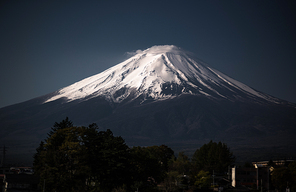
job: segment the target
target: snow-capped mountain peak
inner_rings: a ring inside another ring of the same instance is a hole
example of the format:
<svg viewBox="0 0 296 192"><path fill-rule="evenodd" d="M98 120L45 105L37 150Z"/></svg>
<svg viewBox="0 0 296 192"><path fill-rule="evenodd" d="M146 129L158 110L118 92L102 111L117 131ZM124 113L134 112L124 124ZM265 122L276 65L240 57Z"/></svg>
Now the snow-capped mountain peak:
<svg viewBox="0 0 296 192"><path fill-rule="evenodd" d="M53 101L62 98L67 98L68 102L78 99L88 99L99 96L104 96L105 98L114 102L120 102L126 98L133 92L134 99L141 95L145 98L156 99L167 99L182 94L191 94L202 95L208 97L233 99L242 98L246 96L250 98L258 98L274 102L277 102L277 99L257 91L233 79L214 69L202 62L193 60L186 51L173 45L165 45L163 46L154 46L143 51L139 50L135 52L135 55L125 61L114 66L98 74L82 80L67 87L60 89L53 97L49 98L45 102Z"/></svg>

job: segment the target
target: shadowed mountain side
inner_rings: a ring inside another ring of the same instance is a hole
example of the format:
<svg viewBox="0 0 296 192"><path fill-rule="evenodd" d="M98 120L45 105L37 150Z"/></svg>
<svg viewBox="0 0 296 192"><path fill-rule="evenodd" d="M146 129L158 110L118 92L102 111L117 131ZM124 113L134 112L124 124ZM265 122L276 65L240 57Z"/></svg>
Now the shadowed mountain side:
<svg viewBox="0 0 296 192"><path fill-rule="evenodd" d="M84 125L86 126L94 122L103 130L110 129L117 135L123 136L129 146L136 146L141 145L148 146L162 144L166 144L176 150L188 149L191 153L203 144L210 140L225 142L236 151L241 152L241 148L277 148L286 147L290 150L296 151L293 138L296 136L296 111L294 107L274 104L257 104L249 102L231 102L227 100L215 100L200 96L190 95L189 94L165 100L153 101L147 101L141 104L139 102L140 98L133 100L127 100L121 103L111 103L99 97L84 101L76 100L68 103L61 99L49 103L41 104L44 98L40 97L26 102L0 109L1 145L5 145L10 147L9 155L22 154L32 157L41 140L45 139L54 122L58 122L68 116L77 126ZM257 150L258 154L260 154L260 150ZM244 153L239 155L243 157Z"/></svg>
<svg viewBox="0 0 296 192"><path fill-rule="evenodd" d="M119 106L108 119L103 119L97 123L104 127L112 127L117 134L128 137L131 135L142 137L147 137L150 139L173 140L210 138L215 139L222 139L244 137L261 137L265 135L273 135L284 131L295 132L296 119L295 112L295 108L291 107L286 107L278 105L260 105L252 103L231 102L224 100L213 100L203 97L188 95L182 95L182 96L162 101L156 101L140 105L136 104L136 101L124 104Z"/></svg>

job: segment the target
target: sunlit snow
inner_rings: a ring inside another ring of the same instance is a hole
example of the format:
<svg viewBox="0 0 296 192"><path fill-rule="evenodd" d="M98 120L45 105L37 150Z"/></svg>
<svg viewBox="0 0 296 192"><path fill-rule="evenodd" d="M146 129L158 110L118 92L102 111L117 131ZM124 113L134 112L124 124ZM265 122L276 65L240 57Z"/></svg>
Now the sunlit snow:
<svg viewBox="0 0 296 192"><path fill-rule="evenodd" d="M116 98L113 97L114 93L122 88L137 90L136 96L143 94L149 95L149 97L156 99L164 99L171 98L174 94L163 94L162 85L165 83L173 83L181 86L185 86L185 84L193 89L197 89L196 94L200 94L209 97L213 97L213 94L225 98L227 97L212 87L214 85L226 88L235 94L235 90L240 90L254 97L259 97L268 100L272 100L270 97L258 92L247 86L227 76L216 70L211 68L205 64L195 61L188 56L186 51L172 45L165 45L163 46L154 46L143 51L138 50L134 53L129 53L133 56L125 61L114 66L98 74L82 80L67 87L60 89L55 96L49 98L46 102L53 101L62 98L66 98L68 102L78 99L92 98L100 95L112 100L115 102L119 102L123 100L131 93L128 91ZM191 90L188 90L183 87L181 93L194 94ZM206 88L204 89L200 88L200 86ZM173 89L172 84L170 89Z"/></svg>

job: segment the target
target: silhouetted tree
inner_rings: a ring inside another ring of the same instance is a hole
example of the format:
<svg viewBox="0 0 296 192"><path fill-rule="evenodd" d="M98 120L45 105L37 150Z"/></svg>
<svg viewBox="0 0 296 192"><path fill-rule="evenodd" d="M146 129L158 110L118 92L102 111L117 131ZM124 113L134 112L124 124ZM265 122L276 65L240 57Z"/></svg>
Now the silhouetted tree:
<svg viewBox="0 0 296 192"><path fill-rule="evenodd" d="M162 171L162 166L157 157L154 156L148 148L144 147L134 147L132 148L131 149L131 161L133 169L133 173L132 176L134 183L134 189L135 191L137 187L140 191L151 191L155 190L157 182L161 181L163 172Z"/></svg>
<svg viewBox="0 0 296 192"><path fill-rule="evenodd" d="M132 178L133 176L134 186L133 190L139 189L141 191L153 191L157 188L156 184L162 182L166 176L166 174L168 167L168 163L171 158L174 154L173 150L165 145L160 146L140 147L134 147L130 149L131 155L131 160L133 171Z"/></svg>
<svg viewBox="0 0 296 192"><path fill-rule="evenodd" d="M226 144L220 142L218 143L211 141L207 144L204 144L200 149L196 150L196 151L193 156L192 162L198 171L202 170L211 172L215 169L215 172L225 172L228 170L228 166L232 165L235 161L235 156L234 158L233 154L227 146Z"/></svg>
<svg viewBox="0 0 296 192"><path fill-rule="evenodd" d="M190 168L191 164L187 155L186 156L184 152L179 152L178 157L173 161L171 161L170 166L170 170L172 171L176 171L180 174L178 175L185 175L189 173Z"/></svg>
<svg viewBox="0 0 296 192"><path fill-rule="evenodd" d="M271 176L271 180L274 187L279 190L283 191L284 190L288 187L290 188L290 191L296 191L296 161L291 162L288 166L276 167L273 171Z"/></svg>
<svg viewBox="0 0 296 192"><path fill-rule="evenodd" d="M145 148L149 151L150 155L157 159L161 166L163 172L167 172L168 170L168 163L170 159L174 156L174 151L172 149L165 145L160 145L162 146L150 146Z"/></svg>
<svg viewBox="0 0 296 192"><path fill-rule="evenodd" d="M41 142L34 157L34 165L35 173L41 177L40 182L42 186L45 182L45 191L82 191L101 190L110 191L114 188L120 187L129 182L129 149L122 138L113 136L113 134L110 130L98 132L98 127L94 124L92 124L87 127L74 127L71 121L67 118L60 123L55 123L54 127L48 136L45 142Z"/></svg>
<svg viewBox="0 0 296 192"><path fill-rule="evenodd" d="M271 180L274 187L279 190L282 191L286 188L290 179L290 176L289 171L287 167L278 167L274 169L272 175Z"/></svg>
<svg viewBox="0 0 296 192"><path fill-rule="evenodd" d="M71 122L67 116L65 119L58 123L59 122L55 122L53 127L51 129L49 133L48 134L48 138L52 136L51 135L55 133L57 130L65 128L73 127L73 125L72 120Z"/></svg>
<svg viewBox="0 0 296 192"><path fill-rule="evenodd" d="M210 186L211 182L211 174L207 171L205 171L201 170L195 177L195 181L194 185L198 186L200 188L208 188Z"/></svg>

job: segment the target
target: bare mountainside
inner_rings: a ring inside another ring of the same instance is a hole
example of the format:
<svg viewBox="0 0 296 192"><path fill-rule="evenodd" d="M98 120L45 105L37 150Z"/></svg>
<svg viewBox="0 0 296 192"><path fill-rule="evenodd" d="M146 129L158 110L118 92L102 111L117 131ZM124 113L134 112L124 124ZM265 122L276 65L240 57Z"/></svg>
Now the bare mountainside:
<svg viewBox="0 0 296 192"><path fill-rule="evenodd" d="M296 105L265 94L231 78L192 56L189 52L175 46L154 46L143 51L139 51L132 57L98 74L82 80L52 93L21 103L6 107L0 109L0 144L10 147L8 155L31 158L39 144L46 136L54 122L63 120L67 115L77 126L96 122L102 130L111 129L115 134L123 137L129 146L165 144L177 151L183 150L192 153L199 147L210 140L226 142L237 156L242 159L252 156L260 160L275 157L287 157L296 154L296 147L294 139L296 135Z"/></svg>

